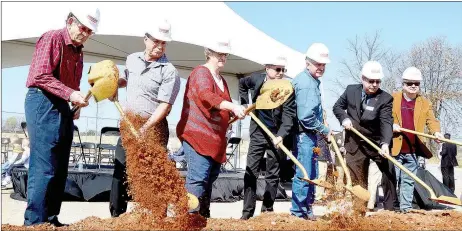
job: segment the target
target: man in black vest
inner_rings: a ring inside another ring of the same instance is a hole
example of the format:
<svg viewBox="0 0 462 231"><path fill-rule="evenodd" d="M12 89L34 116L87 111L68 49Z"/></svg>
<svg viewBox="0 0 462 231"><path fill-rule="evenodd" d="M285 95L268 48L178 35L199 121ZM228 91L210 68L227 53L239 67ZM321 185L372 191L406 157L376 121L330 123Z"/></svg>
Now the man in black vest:
<svg viewBox="0 0 462 231"><path fill-rule="evenodd" d="M296 113L296 107L294 95L293 93L282 105L275 109L255 110L255 114L268 128L276 137L273 141L259 126L252 118L249 129L250 141L248 153L247 157L246 170L244 178L244 200L243 213L241 219L246 220L254 215L256 204L256 193L257 181L260 170L260 162L267 152L265 177L266 185L261 212L269 212L273 211L273 206L276 196L280 178L280 166L286 157L277 146L289 136L294 124ZM239 92L242 105L249 104L249 100L248 93L251 92L252 102L255 103L257 98L260 94L260 90L265 82L283 78L286 71L286 59L283 57L279 57L274 60L270 61L265 65L266 75L256 74L240 79L239 84Z"/></svg>

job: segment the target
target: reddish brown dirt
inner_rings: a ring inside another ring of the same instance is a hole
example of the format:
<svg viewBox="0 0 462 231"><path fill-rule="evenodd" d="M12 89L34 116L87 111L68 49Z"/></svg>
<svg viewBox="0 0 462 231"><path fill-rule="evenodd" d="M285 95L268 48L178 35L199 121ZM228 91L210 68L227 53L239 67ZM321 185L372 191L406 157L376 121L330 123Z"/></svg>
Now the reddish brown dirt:
<svg viewBox="0 0 462 231"><path fill-rule="evenodd" d="M201 216L188 214L186 191L184 187L184 182L174 164L168 160L165 148L159 144L167 138L160 136L161 132L155 128L148 132L144 139L136 140L128 128L126 123L122 122L121 129L124 147L127 151L127 172L129 176L130 193L138 206L132 212L124 214L117 218L103 219L95 217L90 217L66 227L57 228L46 224L28 227L20 226L2 225L2 230L202 230L336 230L462 230L462 213L453 211L445 212L429 212L421 211L413 212L404 215L386 211L380 212L368 217L353 215L349 216L336 213L320 218L316 221L308 221L291 216L285 213L266 213L246 221L234 219L210 219L206 220ZM137 129L143 124L144 120L129 114L128 116ZM166 207L171 203L176 217L166 217ZM330 194L327 199L332 200L344 197L343 194Z"/></svg>

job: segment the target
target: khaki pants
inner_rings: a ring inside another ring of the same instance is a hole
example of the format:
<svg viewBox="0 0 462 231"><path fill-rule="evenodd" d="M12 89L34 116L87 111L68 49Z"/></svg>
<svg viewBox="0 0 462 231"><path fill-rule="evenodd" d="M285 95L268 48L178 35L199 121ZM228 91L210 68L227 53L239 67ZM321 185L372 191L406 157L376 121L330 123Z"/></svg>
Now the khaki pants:
<svg viewBox="0 0 462 231"><path fill-rule="evenodd" d="M319 173L318 175L318 179L323 180L325 181L327 176L327 161L318 161L318 169ZM323 198L325 191L326 190L322 187L316 186L315 189L315 200L320 200Z"/></svg>
<svg viewBox="0 0 462 231"><path fill-rule="evenodd" d="M374 209L377 196L377 190L378 186L380 183L382 178L382 174L377 165L374 161L371 160L370 163L369 167L368 180L368 190L370 194L370 198L368 202L367 207L369 209Z"/></svg>

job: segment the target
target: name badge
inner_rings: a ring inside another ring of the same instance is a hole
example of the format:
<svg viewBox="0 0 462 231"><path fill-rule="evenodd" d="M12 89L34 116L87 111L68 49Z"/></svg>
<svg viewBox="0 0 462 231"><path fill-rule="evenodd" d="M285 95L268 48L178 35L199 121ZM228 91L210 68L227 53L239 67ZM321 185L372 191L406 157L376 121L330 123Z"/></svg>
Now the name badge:
<svg viewBox="0 0 462 231"><path fill-rule="evenodd" d="M365 109L369 111L373 111L374 109L374 107L368 106L367 105Z"/></svg>

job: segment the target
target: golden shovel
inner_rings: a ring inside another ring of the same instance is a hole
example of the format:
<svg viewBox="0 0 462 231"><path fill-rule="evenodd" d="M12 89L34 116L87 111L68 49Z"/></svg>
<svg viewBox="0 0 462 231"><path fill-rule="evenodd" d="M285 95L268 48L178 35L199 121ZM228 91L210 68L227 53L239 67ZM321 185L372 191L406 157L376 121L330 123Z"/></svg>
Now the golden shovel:
<svg viewBox="0 0 462 231"><path fill-rule="evenodd" d="M110 60L105 60L95 64L90 68L88 78L88 83L92 86L87 95L86 99L89 99L93 95L96 102L109 98L115 95L118 89L119 70L114 62ZM121 106L116 97L114 103L123 118L129 126L131 131L136 138L140 138L140 135L133 125L126 117L123 111ZM189 193L188 194L188 205L190 209L194 209L199 206L199 202L197 197Z"/></svg>
<svg viewBox="0 0 462 231"><path fill-rule="evenodd" d="M344 160L339 150L337 143L335 142L335 138L331 135L330 139L335 152L344 171L347 179L347 183L346 187L345 184L343 187L354 195L361 199L361 200L368 201L370 198L370 192L366 189L359 185L352 186L352 182L350 172L347 166L346 165Z"/></svg>
<svg viewBox="0 0 462 231"><path fill-rule="evenodd" d="M457 145L462 146L462 142L454 141L449 139L443 138L438 138L435 136L424 133L419 132L403 128L400 128L400 130L404 132L413 133L413 134L425 137L442 141L448 143L456 144Z"/></svg>
<svg viewBox="0 0 462 231"><path fill-rule="evenodd" d="M257 109L273 109L278 107L282 105L290 96L293 92L293 88L289 80L279 79L275 80L268 81L264 84L256 101L255 106L253 105L249 106L252 108L254 107ZM299 179L307 182L311 184L317 185L321 187L330 188L334 187L329 183L320 179L315 179L311 180L308 176L307 172L305 168L281 142L278 146L301 170L304 177L299 177ZM257 118L253 112L249 111L249 114L252 118L267 134L271 139L275 139L275 137L271 131Z"/></svg>
<svg viewBox="0 0 462 231"><path fill-rule="evenodd" d="M437 202L445 204L462 205L462 203L460 199L452 197L445 196L441 196L437 197L433 190L425 183L414 174L402 165L392 157L390 155L384 154L383 156L389 160L407 174L412 178L418 183L422 185L430 193L430 197L429 199ZM351 131L352 131L368 143L375 149L379 152L381 152L381 149L374 143L368 139L354 128L352 126Z"/></svg>

